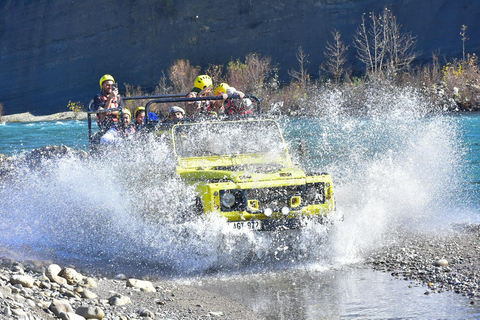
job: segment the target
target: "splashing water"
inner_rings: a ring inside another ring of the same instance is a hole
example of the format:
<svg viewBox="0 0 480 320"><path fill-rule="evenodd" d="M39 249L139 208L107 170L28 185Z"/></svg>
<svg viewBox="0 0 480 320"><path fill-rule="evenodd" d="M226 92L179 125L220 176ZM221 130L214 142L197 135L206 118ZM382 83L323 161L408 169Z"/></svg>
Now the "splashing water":
<svg viewBox="0 0 480 320"><path fill-rule="evenodd" d="M469 219L467 194L458 193L466 175L462 162L463 154L458 142L461 138L461 128L454 117L426 115L426 104L415 91L405 90L372 93L367 115L363 117L342 116L334 97L339 92L330 92L322 107L329 110L330 117L319 119L282 119L287 138L306 140L309 152L305 159L299 160L308 172L329 172L334 179L338 214L345 218L327 230L325 226L311 225L301 230L259 233L228 229L223 218L213 216L182 219L191 215L195 190L173 174L175 166L168 145L150 142L83 160L71 156L43 161L40 167L31 170L26 164L18 166L16 179L0 183L0 244L14 248L30 248L29 255L64 260L73 259L114 272L123 271L181 275L210 272L284 268L292 266L342 264L360 261L366 252L394 239L400 229L414 229L422 232Z"/></svg>

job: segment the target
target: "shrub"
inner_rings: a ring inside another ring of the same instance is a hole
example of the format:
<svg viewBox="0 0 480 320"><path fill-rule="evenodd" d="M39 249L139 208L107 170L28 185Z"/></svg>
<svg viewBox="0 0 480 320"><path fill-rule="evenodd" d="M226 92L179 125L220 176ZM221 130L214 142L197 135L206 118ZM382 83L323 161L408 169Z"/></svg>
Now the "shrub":
<svg viewBox="0 0 480 320"><path fill-rule="evenodd" d="M75 102L69 101L67 107L69 110L74 112L75 118L77 118L79 112L80 112L84 110L84 105L79 101ZM1 109L0 111L0 117L1 115Z"/></svg>
<svg viewBox="0 0 480 320"><path fill-rule="evenodd" d="M474 106L480 106L480 98L478 93L480 89L479 82L480 84L480 77L478 57L474 54L468 54L466 60L456 60L443 66L442 71L443 78L442 80L445 88L445 92L448 96L453 97L457 105L460 110L470 109Z"/></svg>
<svg viewBox="0 0 480 320"><path fill-rule="evenodd" d="M185 60L177 60L174 65L170 67L168 72L170 81L172 83L174 92L183 93L189 92L191 89L195 79L198 74L200 70L200 67L191 65L189 60Z"/></svg>

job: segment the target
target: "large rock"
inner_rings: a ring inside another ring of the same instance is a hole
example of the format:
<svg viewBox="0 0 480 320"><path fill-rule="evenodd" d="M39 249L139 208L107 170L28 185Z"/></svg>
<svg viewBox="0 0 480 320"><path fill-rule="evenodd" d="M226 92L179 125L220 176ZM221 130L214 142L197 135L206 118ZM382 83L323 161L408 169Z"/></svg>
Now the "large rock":
<svg viewBox="0 0 480 320"><path fill-rule="evenodd" d="M130 297L124 295L116 294L114 295L108 299L109 304L115 306L120 306L128 304L131 304L132 302L130 298Z"/></svg>
<svg viewBox="0 0 480 320"><path fill-rule="evenodd" d="M68 301L54 299L50 305L49 307L50 311L52 311L58 318L61 314L62 313L68 313L73 312L73 309Z"/></svg>
<svg viewBox="0 0 480 320"><path fill-rule="evenodd" d="M73 285L81 283L83 279L83 276L76 271L75 269L71 268L63 268L58 275L66 279L68 284Z"/></svg>
<svg viewBox="0 0 480 320"><path fill-rule="evenodd" d="M127 288L128 287L132 287L140 289L143 291L148 292L156 292L156 290L151 282L149 281L134 279L128 279L126 283Z"/></svg>
<svg viewBox="0 0 480 320"><path fill-rule="evenodd" d="M104 312L101 308L97 307L78 307L75 313L85 318L86 319L101 319L105 316Z"/></svg>
<svg viewBox="0 0 480 320"><path fill-rule="evenodd" d="M58 284L62 285L67 283L67 280L64 278L59 276L60 271L61 273L62 268L59 266L55 264L52 264L48 266L48 267L45 274L50 280Z"/></svg>
<svg viewBox="0 0 480 320"><path fill-rule="evenodd" d="M14 285L17 284L19 284L23 286L24 287L29 288L33 287L34 283L34 278L28 275L12 275L11 280L10 278L10 283Z"/></svg>

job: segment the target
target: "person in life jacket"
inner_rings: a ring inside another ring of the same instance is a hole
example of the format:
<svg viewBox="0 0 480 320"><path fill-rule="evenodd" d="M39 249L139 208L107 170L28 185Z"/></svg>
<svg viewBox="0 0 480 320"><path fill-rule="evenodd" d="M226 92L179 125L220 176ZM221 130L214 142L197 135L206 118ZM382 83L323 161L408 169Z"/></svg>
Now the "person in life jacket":
<svg viewBox="0 0 480 320"><path fill-rule="evenodd" d="M185 101L185 108L186 116L190 118L192 118L198 115L201 111L201 102L199 101ZM197 97L197 93L193 91L190 91L186 96L186 98L195 98Z"/></svg>
<svg viewBox="0 0 480 320"><path fill-rule="evenodd" d="M93 99L93 111L109 109L116 108L123 108L124 105L115 82L114 77L108 74L101 77L99 82L101 90ZM118 119L117 120L118 111L114 111L107 113L97 113L98 121L98 125L101 133L104 133L117 123Z"/></svg>
<svg viewBox="0 0 480 320"><path fill-rule="evenodd" d="M135 128L131 123L131 113L129 109L125 108L124 108L122 112L123 112L124 127L125 133L127 136L132 134L135 133Z"/></svg>
<svg viewBox="0 0 480 320"><path fill-rule="evenodd" d="M213 96L213 82L211 77L207 75L198 75L194 81L194 87L191 91L186 97L206 97ZM192 107L188 107L186 104L187 114L190 116L194 116L198 115L203 116L209 116L218 114L213 109L212 101L207 100L205 101L200 101L193 104L196 108L192 113Z"/></svg>
<svg viewBox="0 0 480 320"><path fill-rule="evenodd" d="M102 136L100 140L100 144L115 145L121 142L121 140L130 136L135 132L135 128L131 124L131 113L128 109L124 108L122 111L123 117L123 123L116 123Z"/></svg>
<svg viewBox="0 0 480 320"><path fill-rule="evenodd" d="M222 95L225 99L218 102L222 104L223 112L227 115L244 115L253 113L250 107L252 103L250 99L246 98L244 93L235 89L234 87L230 87L227 83L221 83L215 88L214 92L215 96ZM225 96L230 97L230 99L225 98Z"/></svg>

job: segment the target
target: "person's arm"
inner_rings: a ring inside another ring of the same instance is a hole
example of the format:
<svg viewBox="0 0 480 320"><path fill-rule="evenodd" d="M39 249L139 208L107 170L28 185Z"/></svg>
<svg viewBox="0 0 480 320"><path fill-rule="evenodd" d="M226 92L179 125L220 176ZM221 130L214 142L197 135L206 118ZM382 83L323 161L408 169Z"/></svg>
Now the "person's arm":
<svg viewBox="0 0 480 320"><path fill-rule="evenodd" d="M123 108L123 102L121 98L118 93L118 89L116 88L114 88L107 98L106 107L104 108L108 109L113 108L112 103L118 102L118 106ZM114 111L110 113L115 116L118 116L119 111Z"/></svg>
<svg viewBox="0 0 480 320"><path fill-rule="evenodd" d="M101 144L105 144L112 145L116 144L119 142L120 138L118 130L112 128L112 129L109 130L101 137L100 142Z"/></svg>
<svg viewBox="0 0 480 320"><path fill-rule="evenodd" d="M227 94L233 96L237 96L241 99L243 99L245 96L246 95L242 92L237 90L233 87L231 87L227 89Z"/></svg>

